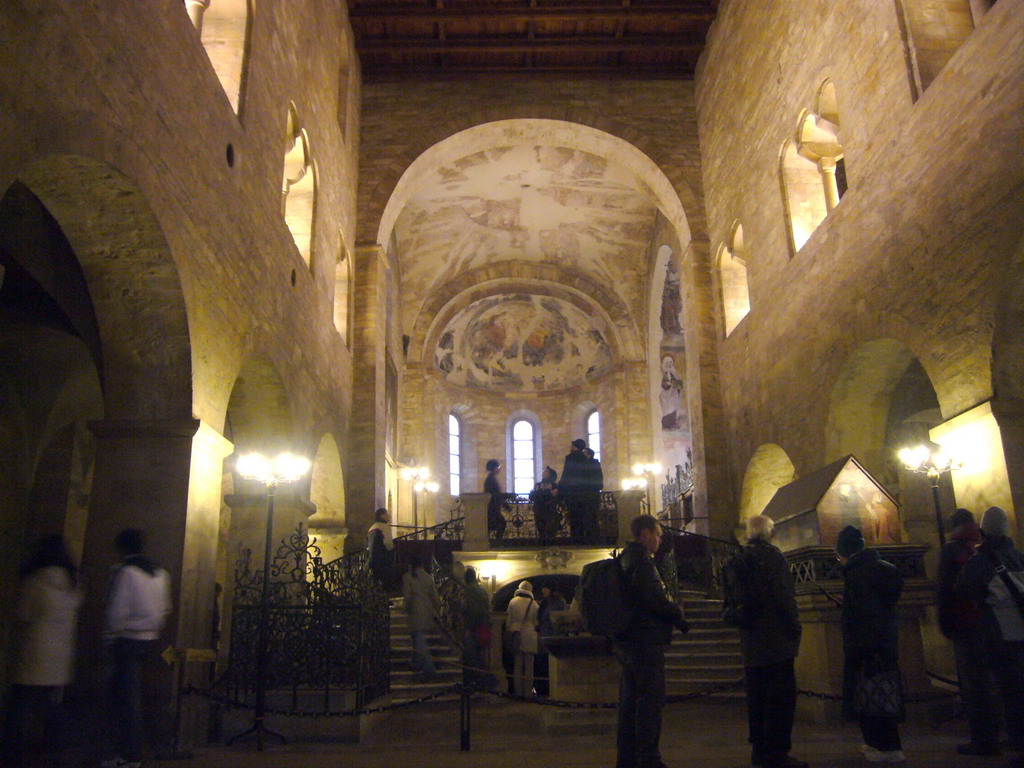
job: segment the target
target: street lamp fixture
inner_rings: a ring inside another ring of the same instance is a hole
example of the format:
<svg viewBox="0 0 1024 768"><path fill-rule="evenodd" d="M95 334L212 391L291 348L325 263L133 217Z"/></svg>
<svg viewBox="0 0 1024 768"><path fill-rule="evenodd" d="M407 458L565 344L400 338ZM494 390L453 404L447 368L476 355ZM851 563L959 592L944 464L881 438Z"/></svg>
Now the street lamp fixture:
<svg viewBox="0 0 1024 768"><path fill-rule="evenodd" d="M650 513L654 508L655 501L654 490L654 479L661 474L663 468L660 463L654 462L652 463L637 463L633 465L633 469L634 475L639 476L641 483L638 488L645 487L647 498L647 512Z"/></svg>
<svg viewBox="0 0 1024 768"><path fill-rule="evenodd" d="M401 475L405 479L412 482L414 514L414 528L419 529L418 508L418 494L424 491L428 493L437 493L440 487L438 483L430 478L430 470L426 467L406 467L402 469Z"/></svg>
<svg viewBox="0 0 1024 768"><path fill-rule="evenodd" d="M229 740L228 745L250 734L256 734L258 752L263 750L263 733L275 736L284 742L284 737L266 728L264 720L267 665L268 659L269 589L270 568L273 542L272 536L275 489L280 485L296 482L309 472L311 464L307 458L289 453L283 453L272 459L257 453L241 455L236 461L235 467L240 477L261 483L267 487L267 514L259 622L254 720L253 727Z"/></svg>
<svg viewBox="0 0 1024 768"><path fill-rule="evenodd" d="M944 525L939 494L939 482L942 475L962 468L963 463L955 459L947 452L940 448L934 451L924 444L914 447L908 447L899 451L898 457L908 471L927 476L931 484L933 500L940 546L944 546L946 542Z"/></svg>
<svg viewBox="0 0 1024 768"><path fill-rule="evenodd" d="M647 483L647 478L634 476L632 477L623 478L622 485L623 490L638 490L644 488Z"/></svg>

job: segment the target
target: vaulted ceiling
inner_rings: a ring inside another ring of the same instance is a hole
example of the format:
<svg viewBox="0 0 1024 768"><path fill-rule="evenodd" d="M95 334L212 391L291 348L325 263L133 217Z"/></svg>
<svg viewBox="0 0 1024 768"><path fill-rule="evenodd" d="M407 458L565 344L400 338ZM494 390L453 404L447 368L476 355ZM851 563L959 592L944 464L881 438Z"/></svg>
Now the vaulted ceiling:
<svg viewBox="0 0 1024 768"><path fill-rule="evenodd" d="M692 78L719 0L348 0L349 12L364 76L369 79L415 75L462 75L473 73L590 74L607 76Z"/></svg>

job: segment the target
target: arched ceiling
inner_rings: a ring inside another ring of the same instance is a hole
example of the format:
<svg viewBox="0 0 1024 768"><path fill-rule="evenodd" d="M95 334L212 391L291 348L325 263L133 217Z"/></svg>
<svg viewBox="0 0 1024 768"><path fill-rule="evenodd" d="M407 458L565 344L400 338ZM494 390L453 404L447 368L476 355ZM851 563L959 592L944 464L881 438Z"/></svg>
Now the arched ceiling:
<svg viewBox="0 0 1024 768"><path fill-rule="evenodd" d="M629 310L634 328L646 327L652 246L659 210L680 229L680 240L689 239L679 203L663 174L642 153L619 139L583 126L544 120L509 120L459 133L428 151L410 167L397 186L381 224L381 242L389 242L398 265L403 329L408 334L435 293L449 292L470 274L502 269L510 263L557 266L562 279L531 295L518 285L488 297L487 302L467 301L438 337L465 344L462 348L430 350L437 372L452 383L501 390L551 390L574 386L600 375L614 364L615 347L600 329L604 324L580 310L578 302L561 301L560 289L578 292L584 283L605 287ZM478 352L485 346L472 330L488 327L480 312L491 318L530 318L540 326L559 329L568 345L557 362L545 355L545 371L529 370L518 346L511 355L507 344L485 363ZM580 342L601 335L604 352ZM591 296L597 306L608 303Z"/></svg>

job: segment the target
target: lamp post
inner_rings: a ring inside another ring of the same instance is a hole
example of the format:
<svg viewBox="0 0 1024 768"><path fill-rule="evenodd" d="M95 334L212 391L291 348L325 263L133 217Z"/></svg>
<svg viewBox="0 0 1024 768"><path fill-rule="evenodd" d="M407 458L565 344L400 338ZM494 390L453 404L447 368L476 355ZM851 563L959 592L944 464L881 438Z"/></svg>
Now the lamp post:
<svg viewBox="0 0 1024 768"><path fill-rule="evenodd" d="M939 493L939 481L942 475L953 471L962 468L962 463L955 460L947 453L940 449L935 451L924 445L920 445L913 448L905 448L898 452L898 456L905 469L916 474L922 474L927 476L931 484L934 507L940 547L945 546L946 540Z"/></svg>
<svg viewBox="0 0 1024 768"><path fill-rule="evenodd" d="M633 465L633 471L635 476L642 477L644 486L645 486L648 500L648 512L652 514L655 506L654 487L654 478L662 473L662 464L655 462L653 463L637 463Z"/></svg>
<svg viewBox="0 0 1024 768"><path fill-rule="evenodd" d="M230 739L229 745L254 732L257 740L257 749L262 752L264 732L273 735L284 741L284 737L266 728L264 724L266 681L268 654L269 592L270 563L272 554L273 537L272 533L275 491L277 486L297 481L309 471L310 463L308 459L288 453L282 453L272 460L260 454L254 453L240 456L236 462L236 470L241 478L258 481L267 487L267 512L264 561L259 614L254 722L250 729Z"/></svg>

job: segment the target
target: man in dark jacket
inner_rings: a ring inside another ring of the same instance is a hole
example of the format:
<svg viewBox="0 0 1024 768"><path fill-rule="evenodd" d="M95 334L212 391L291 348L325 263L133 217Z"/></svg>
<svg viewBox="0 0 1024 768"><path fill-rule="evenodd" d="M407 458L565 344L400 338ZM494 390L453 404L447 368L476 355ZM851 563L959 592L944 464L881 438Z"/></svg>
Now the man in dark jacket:
<svg viewBox="0 0 1024 768"><path fill-rule="evenodd" d="M670 642L673 626L685 633L689 629L678 605L670 598L654 564L653 556L660 546L662 531L658 521L651 515L640 515L631 522L632 541L626 545L619 557L632 610L631 620L626 630L616 639L615 650L623 669L621 678L618 714L616 768L665 768L659 749L662 710L665 702L665 646Z"/></svg>
<svg viewBox="0 0 1024 768"><path fill-rule="evenodd" d="M1024 555L1015 548L1011 538L1008 518L1005 511L997 507L991 507L983 514L981 526L982 541L973 557L963 566L955 585L955 595L975 601L981 609L980 650L981 661L994 675L1002 695L1004 718L1011 748L1024 753L1024 616L1012 611L1012 601L1007 606L1001 618L994 609L995 589L1002 593L1003 598L1009 598L996 570L1000 564L1010 571L1024 571ZM998 721L993 732L998 735Z"/></svg>
<svg viewBox="0 0 1024 768"><path fill-rule="evenodd" d="M937 601L939 625L943 634L953 642L960 691L968 719L971 741L956 748L959 754L996 756L1002 753L998 743L999 719L994 680L990 671L983 662L980 608L975 600L956 596L955 591L956 580L963 567L974 555L982 536L971 512L966 509L957 509L950 518L951 540L941 549L937 583Z"/></svg>
<svg viewBox="0 0 1024 768"><path fill-rule="evenodd" d="M583 439L572 440L570 453L565 457L561 479L558 486L560 499L566 504L570 535L574 539L582 541L587 532L586 507L588 462L581 451L587 446Z"/></svg>
<svg viewBox="0 0 1024 768"><path fill-rule="evenodd" d="M902 590L903 580L898 568L882 559L875 549L866 549L862 532L854 526L846 526L839 534L836 549L839 561L843 564L844 590L841 623L845 659L843 679L843 716L859 721L864 743L865 757L872 762L904 762L898 727L899 715L867 715L857 711L854 704L858 680L867 669L873 673L898 671L898 638L897 605Z"/></svg>
<svg viewBox="0 0 1024 768"><path fill-rule="evenodd" d="M758 515L747 519L748 542L741 555L744 577L749 584L751 623L739 628L745 667L749 733L749 740L752 746L751 764L765 768L807 768L808 764L789 756L796 701L796 685L794 661L799 649L801 630L795 597L794 580L785 557L779 549L770 543L775 521L766 516Z"/></svg>

